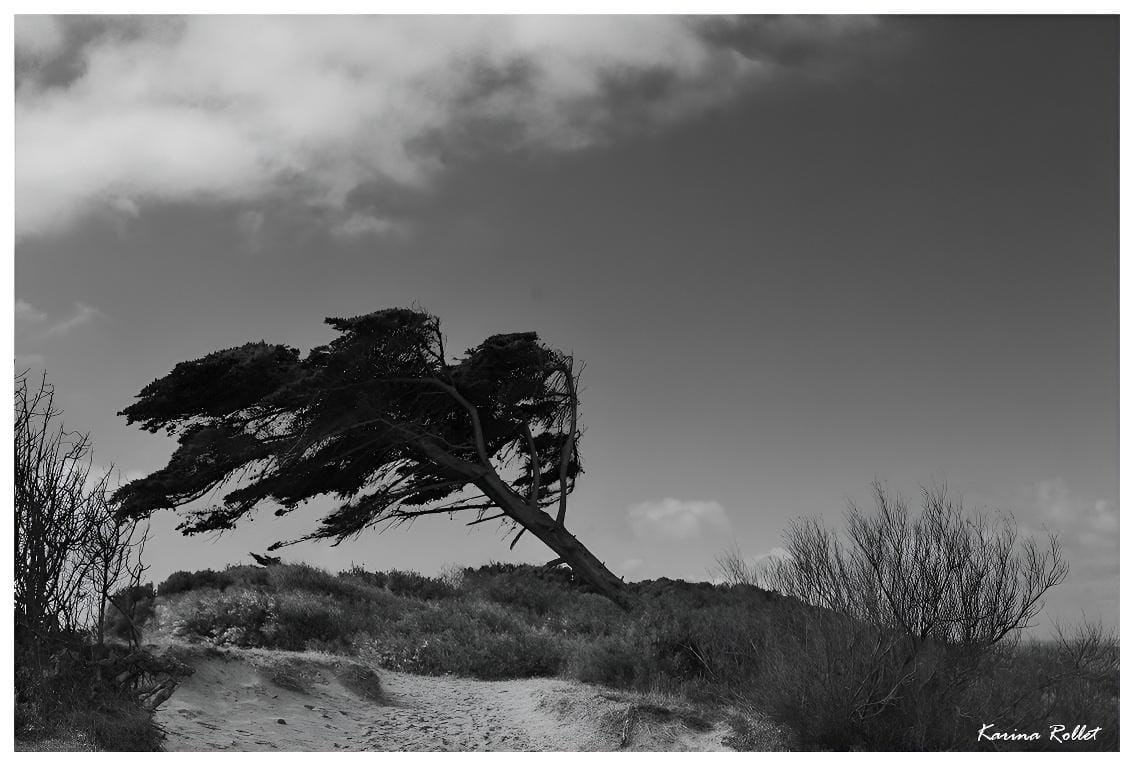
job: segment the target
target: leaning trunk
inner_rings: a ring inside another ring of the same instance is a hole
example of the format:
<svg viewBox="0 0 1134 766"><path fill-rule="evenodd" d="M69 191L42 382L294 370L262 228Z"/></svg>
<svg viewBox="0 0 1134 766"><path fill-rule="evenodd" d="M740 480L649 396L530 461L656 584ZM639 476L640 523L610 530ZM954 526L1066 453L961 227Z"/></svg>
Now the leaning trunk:
<svg viewBox="0 0 1134 766"><path fill-rule="evenodd" d="M489 497L513 520L546 545L579 576L598 592L625 610L630 608L631 600L623 581L615 575L561 524L541 509L532 507L496 477L485 477L477 486Z"/></svg>

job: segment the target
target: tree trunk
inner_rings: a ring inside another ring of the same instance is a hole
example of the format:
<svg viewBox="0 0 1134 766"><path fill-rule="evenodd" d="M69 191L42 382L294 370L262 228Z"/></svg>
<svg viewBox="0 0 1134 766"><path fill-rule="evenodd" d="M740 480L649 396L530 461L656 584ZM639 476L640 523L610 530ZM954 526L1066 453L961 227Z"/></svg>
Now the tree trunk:
<svg viewBox="0 0 1134 766"><path fill-rule="evenodd" d="M543 542L600 594L606 597L623 609L630 610L632 601L623 581L615 575L568 531L564 525L519 495L492 470L457 459L427 441L423 441L418 446L424 456L443 468L465 478L477 488L511 519Z"/></svg>
<svg viewBox="0 0 1134 766"><path fill-rule="evenodd" d="M532 507L496 476L488 475L477 482L477 486L490 498L512 519L554 551L575 573L589 584L598 592L622 608L628 610L631 606L631 600L623 581L615 575L561 524L541 509Z"/></svg>

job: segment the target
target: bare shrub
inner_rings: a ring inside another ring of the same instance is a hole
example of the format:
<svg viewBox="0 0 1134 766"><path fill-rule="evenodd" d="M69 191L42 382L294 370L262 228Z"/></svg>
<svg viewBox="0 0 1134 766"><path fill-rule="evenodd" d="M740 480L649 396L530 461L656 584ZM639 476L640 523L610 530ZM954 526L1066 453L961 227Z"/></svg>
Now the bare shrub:
<svg viewBox="0 0 1134 766"><path fill-rule="evenodd" d="M1116 632L1084 619L1073 627L1057 624L1054 642L1027 647L1021 652L1029 661L1021 668L1016 681L1001 678L985 692L1012 695L1011 702L1032 720L1083 723L1102 727L1095 740L1080 744L1089 749L1119 749L1119 640ZM1064 743L1061 749L1073 749L1077 743ZM1019 682L1025 678L1031 680L1031 684Z"/></svg>
<svg viewBox="0 0 1134 766"><path fill-rule="evenodd" d="M139 583L145 568L141 560L147 529L135 521L120 522L108 500L112 470L97 475L93 469L90 435L65 430L54 404L54 390L44 376L33 390L24 374L16 379L15 402L15 587L17 639L40 647L93 626L100 645L104 638L102 629L116 592Z"/></svg>
<svg viewBox="0 0 1134 766"><path fill-rule="evenodd" d="M91 477L89 436L65 431L57 420L60 413L54 408L54 391L44 378L36 391L30 388L25 375L16 380L15 403L15 570L16 630L18 639L47 639L57 634L73 632L89 621L89 605L84 588L91 573L89 546L92 527L98 523L107 477Z"/></svg>
<svg viewBox="0 0 1134 766"><path fill-rule="evenodd" d="M779 640L764 649L762 678L752 697L774 714L798 727L802 738L820 746L916 749L936 749L975 743L974 717L989 713L986 703L970 694L1011 657L1018 636L1040 611L1044 594L1066 577L1068 570L1058 539L1050 535L1042 542L1020 536L1011 516L967 512L943 490L924 490L921 515L915 517L902 497L890 498L878 483L873 486L877 509L869 515L850 505L845 540L813 518L794 523L784 535L789 558L769 560L758 576L764 585L798 600L800 605ZM751 579L753 573L726 556L732 576Z"/></svg>
<svg viewBox="0 0 1134 766"><path fill-rule="evenodd" d="M716 558L717 569L715 573L717 580L732 586L759 586L762 581L762 572L760 567L745 560L738 545L734 545Z"/></svg>
<svg viewBox="0 0 1134 766"><path fill-rule="evenodd" d="M140 592L146 527L135 520L121 523L108 499L112 471L95 472L90 435L65 430L54 402L54 389L43 375L36 386L24 373L16 378L14 401L14 577L17 733L22 736L46 734L61 724L89 730L101 746L124 749L153 746L161 737L142 701L172 683L168 672L156 679L148 655L133 650L141 639L137 627L140 602L133 597ZM105 644L108 625L133 647L115 647Z"/></svg>
<svg viewBox="0 0 1134 766"><path fill-rule="evenodd" d="M100 646L105 641L107 625L113 620L121 626L116 635L126 638L131 645L138 646L141 640L140 625L144 612L139 610L142 601L137 598L143 591L142 578L148 568L141 557L150 535L148 525L134 520L119 520L109 503L104 479L100 495L93 501L97 512L91 522L83 554L90 562L88 579L94 600L96 640Z"/></svg>
<svg viewBox="0 0 1134 766"><path fill-rule="evenodd" d="M889 498L880 483L873 484L877 512L867 516L852 504L847 513L848 542L843 542L816 519L805 519L792 525L785 536L790 559L770 561L763 575L767 586L812 605L845 614L882 629L895 630L919 643L992 645L1031 623L1042 607L1042 596L1066 577L1068 570L1058 538L1050 534L1042 544L1031 538L1021 538L1012 517L970 512L948 498L945 489L923 491L923 514L914 519L903 497Z"/></svg>

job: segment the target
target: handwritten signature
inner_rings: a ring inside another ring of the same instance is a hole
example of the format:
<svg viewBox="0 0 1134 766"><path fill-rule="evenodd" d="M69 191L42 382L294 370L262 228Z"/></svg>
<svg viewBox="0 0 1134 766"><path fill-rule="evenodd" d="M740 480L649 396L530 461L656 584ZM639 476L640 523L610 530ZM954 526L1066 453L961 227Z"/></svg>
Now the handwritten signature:
<svg viewBox="0 0 1134 766"><path fill-rule="evenodd" d="M1075 725L1071 731L1067 731L1067 726L1062 724L1049 725L1048 740L1058 742L1077 742L1097 740L1098 734L1102 727L1089 728L1084 724ZM1037 741L1043 738L1043 732L1039 731L1023 732L1014 729L1010 732L995 731L995 724L983 724L977 735L978 741Z"/></svg>

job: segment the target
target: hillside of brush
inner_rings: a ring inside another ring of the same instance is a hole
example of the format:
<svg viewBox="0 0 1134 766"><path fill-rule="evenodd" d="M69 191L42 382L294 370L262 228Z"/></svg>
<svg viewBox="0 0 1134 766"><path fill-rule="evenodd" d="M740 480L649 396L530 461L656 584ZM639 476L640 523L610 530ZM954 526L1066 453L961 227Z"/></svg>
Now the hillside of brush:
<svg viewBox="0 0 1134 766"><path fill-rule="evenodd" d="M219 571L177 572L157 587L155 608L145 631L215 646L325 652L362 656L380 668L428 675L453 674L485 680L562 676L622 689L676 690L695 695L721 695L729 679L742 682L750 656L787 602L778 595L749 586L718 586L665 579L631 584L639 605L631 612L624 611L575 580L568 570L498 564L452 572L437 578L402 571L372 572L357 568L334 574L304 565L234 566Z"/></svg>
<svg viewBox="0 0 1134 766"><path fill-rule="evenodd" d="M750 585L719 585L662 579L629 584L634 608L626 612L580 583L567 569L497 564L428 577L412 572L353 569L335 574L301 564L176 572L157 587L143 630L148 641L233 653L266 652L338 658L384 673L435 712L455 694L481 699L485 687L447 684L435 689L414 679L438 675L480 682L520 683L504 697L538 700L516 715L518 721L549 705L604 716L598 748L631 742L634 721L679 719L686 739L699 730L688 721L704 721L720 746L736 749L973 749L981 722L1007 721L1021 730L1071 722L1101 727L1095 740L1076 742L980 742L980 749L1116 749L1118 740L1118 644L1091 629L1048 643L1008 641L982 651L976 663L962 646L930 647L902 653L903 637ZM361 729L350 742L372 750L376 739ZM381 736L382 742L411 742L401 729ZM626 695L610 709L602 690ZM483 735L474 727L460 727L461 737ZM663 747L654 736L641 741L643 747ZM431 730L438 725L431 717L421 724ZM542 681L575 685L553 689Z"/></svg>

